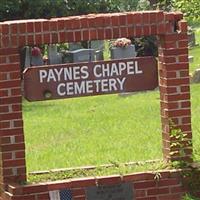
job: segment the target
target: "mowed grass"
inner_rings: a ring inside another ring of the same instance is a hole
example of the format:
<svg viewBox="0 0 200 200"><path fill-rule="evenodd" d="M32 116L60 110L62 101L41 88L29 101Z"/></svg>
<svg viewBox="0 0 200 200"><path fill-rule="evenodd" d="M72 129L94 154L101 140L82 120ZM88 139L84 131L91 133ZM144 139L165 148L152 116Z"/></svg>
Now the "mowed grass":
<svg viewBox="0 0 200 200"><path fill-rule="evenodd" d="M159 94L158 91L155 92L140 93L136 95L126 96L113 95L88 97L53 101L31 103L24 101L23 107L24 111L24 122L26 145L28 171L43 170L56 168L75 167L89 165L97 165L112 163L122 163L132 161L155 159L162 158L161 147L161 137L159 99Z"/></svg>

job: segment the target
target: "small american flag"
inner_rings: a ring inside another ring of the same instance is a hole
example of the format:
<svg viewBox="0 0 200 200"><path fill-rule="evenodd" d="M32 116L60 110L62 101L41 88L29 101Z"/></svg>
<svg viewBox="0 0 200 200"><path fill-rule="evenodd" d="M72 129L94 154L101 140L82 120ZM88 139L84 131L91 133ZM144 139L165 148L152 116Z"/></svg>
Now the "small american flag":
<svg viewBox="0 0 200 200"><path fill-rule="evenodd" d="M50 191L49 194L50 200L72 200L72 195L71 190L63 189L62 190L58 190Z"/></svg>

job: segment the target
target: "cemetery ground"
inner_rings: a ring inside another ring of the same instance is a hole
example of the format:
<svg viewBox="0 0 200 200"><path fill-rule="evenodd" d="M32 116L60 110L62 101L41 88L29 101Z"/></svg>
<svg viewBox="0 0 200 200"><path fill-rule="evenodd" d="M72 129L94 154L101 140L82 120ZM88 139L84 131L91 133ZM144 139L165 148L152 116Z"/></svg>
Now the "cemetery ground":
<svg viewBox="0 0 200 200"><path fill-rule="evenodd" d="M110 95L69 99L53 101L40 102L30 103L24 100L23 108L24 112L24 119L27 165L28 172L46 170L50 170L60 168L77 168L77 170L68 170L67 172L38 175L28 175L29 182L37 182L45 180L54 180L74 177L97 176L115 174L124 174L132 172L149 170L154 172L155 170L172 167L162 163L162 155L160 111L159 92L155 91L138 93L131 95ZM191 90L192 112L192 125L193 135L194 157L194 161L200 161L200 128L198 123L200 119L199 113L200 109L200 92L200 84L191 84ZM200 47L197 46L190 49L190 55L194 55L194 61L190 66L191 74L200 64ZM78 168L84 166L96 166L96 170L87 170ZM197 43L200 44L200 29L197 29ZM160 160L152 163L145 163L144 160ZM100 167L105 164L109 164L113 167ZM137 162L133 165L125 165L129 162ZM190 200L190 196L186 199Z"/></svg>

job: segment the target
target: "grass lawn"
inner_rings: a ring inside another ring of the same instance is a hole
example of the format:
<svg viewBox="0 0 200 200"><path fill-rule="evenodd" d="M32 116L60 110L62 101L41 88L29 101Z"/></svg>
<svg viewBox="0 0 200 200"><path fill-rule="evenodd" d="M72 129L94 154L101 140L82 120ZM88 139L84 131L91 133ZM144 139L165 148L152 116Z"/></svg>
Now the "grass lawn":
<svg viewBox="0 0 200 200"><path fill-rule="evenodd" d="M28 171L68 167L74 167L86 165L97 165L109 163L116 163L162 158L161 149L161 138L159 100L159 92L148 92L130 96L124 97L118 95L100 96L79 98L53 101L32 103L24 102L24 116L27 154L27 163Z"/></svg>

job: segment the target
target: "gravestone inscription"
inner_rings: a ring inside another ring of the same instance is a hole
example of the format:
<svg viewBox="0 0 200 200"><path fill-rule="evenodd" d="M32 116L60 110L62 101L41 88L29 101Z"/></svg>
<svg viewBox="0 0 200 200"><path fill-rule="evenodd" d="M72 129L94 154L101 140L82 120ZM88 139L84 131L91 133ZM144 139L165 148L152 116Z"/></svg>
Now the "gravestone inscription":
<svg viewBox="0 0 200 200"><path fill-rule="evenodd" d="M132 183L120 183L122 184L112 185L108 185L96 186L88 187L86 191L87 200L134 200L134 193L133 188L134 190Z"/></svg>

